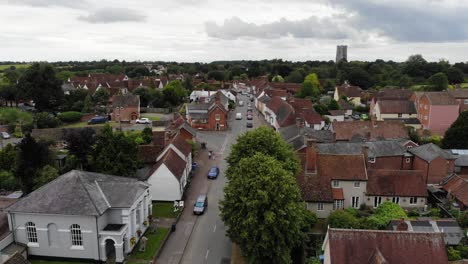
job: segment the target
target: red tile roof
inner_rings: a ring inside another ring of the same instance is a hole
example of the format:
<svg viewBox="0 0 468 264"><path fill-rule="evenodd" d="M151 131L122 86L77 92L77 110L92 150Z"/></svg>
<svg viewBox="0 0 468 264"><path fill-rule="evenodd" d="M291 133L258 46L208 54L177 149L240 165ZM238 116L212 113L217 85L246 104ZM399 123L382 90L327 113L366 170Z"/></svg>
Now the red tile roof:
<svg viewBox="0 0 468 264"><path fill-rule="evenodd" d="M454 175L443 185L443 189L449 193L459 201L465 205L466 206L468 206L468 175Z"/></svg>
<svg viewBox="0 0 468 264"><path fill-rule="evenodd" d="M448 262L445 245L442 233L431 233L415 232L393 231L361 230L333 229L328 229L328 236L330 251L330 261L334 264L433 264L447 264Z"/></svg>
<svg viewBox="0 0 468 264"><path fill-rule="evenodd" d="M273 97L277 96L280 97L287 97L287 92L286 90L272 89L265 89L264 91L268 96Z"/></svg>
<svg viewBox="0 0 468 264"><path fill-rule="evenodd" d="M184 139L182 135L179 134L173 139L172 144L186 156L190 155L192 148L191 144Z"/></svg>
<svg viewBox="0 0 468 264"><path fill-rule="evenodd" d="M272 82L268 84L270 85L269 86L275 89L279 89L287 91L293 93L293 94L298 92L300 90L301 86L301 84L299 83L284 83L276 82Z"/></svg>
<svg viewBox="0 0 468 264"><path fill-rule="evenodd" d="M323 122L324 120L321 115L316 112L315 110L311 109L312 110L303 111L301 114L301 116L307 123L312 124L321 124L322 120Z"/></svg>
<svg viewBox="0 0 468 264"><path fill-rule="evenodd" d="M344 84L340 86L337 86L339 96L341 97L343 95L347 97L360 97L362 92L362 90L360 87L356 86L352 86L348 84Z"/></svg>
<svg viewBox="0 0 468 264"><path fill-rule="evenodd" d="M170 148L169 148L165 155L154 165L152 170L151 171L148 176L150 176L163 164L167 167L176 178L180 181L180 180L185 169L187 165L185 161L179 157L179 156L175 151Z"/></svg>
<svg viewBox="0 0 468 264"><path fill-rule="evenodd" d="M332 124L333 130L336 134L336 141L349 141L356 137L362 137L367 140L384 139L389 139L408 138L408 133L406 128L403 122L399 121L354 121L350 122L333 122Z"/></svg>
<svg viewBox="0 0 468 264"><path fill-rule="evenodd" d="M422 171L414 170L369 170L368 172L367 195L385 196L418 197L427 197L427 191L424 179L424 174Z"/></svg>
<svg viewBox="0 0 468 264"><path fill-rule="evenodd" d="M311 110L313 109L313 105L311 100L309 99L291 98L290 97L287 101L295 110L296 112L300 112L304 110Z"/></svg>
<svg viewBox="0 0 468 264"><path fill-rule="evenodd" d="M344 199L343 189L341 188L332 188L332 196L334 200L344 200L345 198Z"/></svg>
<svg viewBox="0 0 468 264"><path fill-rule="evenodd" d="M305 173L306 158L304 154L297 153L301 163L303 169L301 173L297 177L297 182L300 187L303 200L309 202L333 202L330 179L324 178L326 177L321 177L317 174Z"/></svg>
<svg viewBox="0 0 468 264"><path fill-rule="evenodd" d="M375 100L409 100L414 93L413 91L405 89L383 89L374 94L373 96Z"/></svg>
<svg viewBox="0 0 468 264"><path fill-rule="evenodd" d="M466 89L451 89L447 90L450 95L455 98L460 99L468 99L468 89L464 88Z"/></svg>
<svg viewBox="0 0 468 264"><path fill-rule="evenodd" d="M426 92L421 96L424 96L428 98L430 105L455 105L459 104L455 101L455 98L451 96L448 92L444 91L442 92Z"/></svg>
<svg viewBox="0 0 468 264"><path fill-rule="evenodd" d="M322 177L328 178L330 183L331 180L359 180L363 181L367 179L366 167L363 154L355 155L337 155L317 154L317 160L318 174Z"/></svg>
<svg viewBox="0 0 468 264"><path fill-rule="evenodd" d="M414 114L416 113L416 109L414 103L414 102L407 100L381 100L376 103L378 104L380 109L380 113L385 114L396 114L400 113L405 114Z"/></svg>
<svg viewBox="0 0 468 264"><path fill-rule="evenodd" d="M295 113L293 107L285 101L280 98L282 97L274 96L270 101L266 103L266 107L268 108L275 113L277 121L280 127L283 127L295 124Z"/></svg>
<svg viewBox="0 0 468 264"><path fill-rule="evenodd" d="M159 156L163 149L163 145L140 145L139 148L139 156L141 161L145 163L149 163L152 164L156 163L156 160L158 156Z"/></svg>

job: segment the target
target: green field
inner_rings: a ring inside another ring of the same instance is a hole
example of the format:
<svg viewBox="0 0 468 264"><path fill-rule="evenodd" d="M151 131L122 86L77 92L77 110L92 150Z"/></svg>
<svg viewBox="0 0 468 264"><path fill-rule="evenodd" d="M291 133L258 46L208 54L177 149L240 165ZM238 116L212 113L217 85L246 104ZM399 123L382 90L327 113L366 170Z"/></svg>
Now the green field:
<svg viewBox="0 0 468 264"><path fill-rule="evenodd" d="M14 66L18 69L19 68L26 68L30 66L32 64L13 64L11 65L0 65L0 70L10 69L9 68L11 67L9 66Z"/></svg>
<svg viewBox="0 0 468 264"><path fill-rule="evenodd" d="M158 116L154 116L146 114L142 114L141 117L143 118L147 118L152 121L159 121L162 119Z"/></svg>

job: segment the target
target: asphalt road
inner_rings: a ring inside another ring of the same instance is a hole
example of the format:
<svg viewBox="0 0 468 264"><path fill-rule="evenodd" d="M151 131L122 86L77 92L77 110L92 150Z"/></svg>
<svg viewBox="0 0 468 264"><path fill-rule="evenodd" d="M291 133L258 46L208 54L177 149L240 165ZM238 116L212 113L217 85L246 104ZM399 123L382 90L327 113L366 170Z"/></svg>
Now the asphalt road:
<svg viewBox="0 0 468 264"><path fill-rule="evenodd" d="M236 108L234 112L230 114L229 125L230 129L226 132L199 132L198 141L206 141L208 144L208 149L215 151L215 164L219 166L221 172L216 180L212 180L207 182L208 208L204 215L198 216L192 233L180 263L189 264L189 263L200 264L208 263L211 264L226 264L230 263L231 252L232 244L230 240L225 234L226 229L219 215L219 202L224 196L223 188L226 183L225 172L227 168L227 163L225 159L230 153L231 146L235 143L238 136L250 128L246 128L246 122L247 102L249 101L246 96L240 96L242 101L244 101L244 106ZM254 110L254 126L260 123L252 103L252 107ZM235 120L235 113L242 112L242 120Z"/></svg>

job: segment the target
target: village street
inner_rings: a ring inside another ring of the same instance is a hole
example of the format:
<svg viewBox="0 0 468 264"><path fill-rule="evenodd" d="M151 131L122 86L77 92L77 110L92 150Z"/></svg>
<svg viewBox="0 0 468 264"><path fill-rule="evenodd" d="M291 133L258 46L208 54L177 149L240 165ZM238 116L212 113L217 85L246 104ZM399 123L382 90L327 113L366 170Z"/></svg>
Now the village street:
<svg viewBox="0 0 468 264"><path fill-rule="evenodd" d="M235 143L237 136L252 128L246 128L246 119L247 105L235 108L236 110L230 113L229 126L229 130L224 132L198 132L197 137L198 142L207 142L207 150L200 150L199 154L195 159L200 165L192 179L191 184L187 192L187 198L185 199L186 207L177 225L176 231L171 235L163 249L162 253L156 263L178 264L201 263L230 263L231 251L232 244L229 238L225 234L225 227L219 216L219 202L223 197L223 188L226 183L225 173L227 166L225 159L230 152L231 146ZM199 194L207 194L208 198L208 208L204 215L198 216L193 215L192 211L195 200ZM221 172L217 179L213 180L208 180L206 175L211 166L218 166ZM254 128L264 123L262 116L258 117L254 106L253 118ZM212 150L215 154L215 158L209 161L207 151ZM235 113L241 112L243 116L242 120L235 120ZM241 96L242 100L247 103L247 97Z"/></svg>

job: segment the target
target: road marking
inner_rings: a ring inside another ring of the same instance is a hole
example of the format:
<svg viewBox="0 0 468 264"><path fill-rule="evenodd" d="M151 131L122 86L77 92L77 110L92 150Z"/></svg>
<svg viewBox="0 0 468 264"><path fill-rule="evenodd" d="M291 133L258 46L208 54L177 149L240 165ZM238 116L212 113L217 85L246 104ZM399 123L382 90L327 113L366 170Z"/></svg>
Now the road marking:
<svg viewBox="0 0 468 264"><path fill-rule="evenodd" d="M214 233L216 230L216 225L215 223L213 230Z"/></svg>
<svg viewBox="0 0 468 264"><path fill-rule="evenodd" d="M210 250L208 249L205 255L205 260L207 260Z"/></svg>
<svg viewBox="0 0 468 264"><path fill-rule="evenodd" d="M228 136L226 135L225 139L221 148L221 153L224 153L228 140Z"/></svg>

